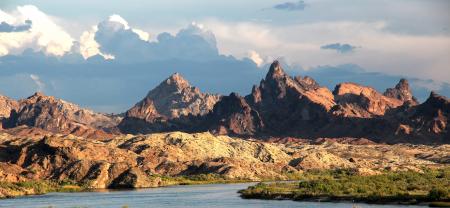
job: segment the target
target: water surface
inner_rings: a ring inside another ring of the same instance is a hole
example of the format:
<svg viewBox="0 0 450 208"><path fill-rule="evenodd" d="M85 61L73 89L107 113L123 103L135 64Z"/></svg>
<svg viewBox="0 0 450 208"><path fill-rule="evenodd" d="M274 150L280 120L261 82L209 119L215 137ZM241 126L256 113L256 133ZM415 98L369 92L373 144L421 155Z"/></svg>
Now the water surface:
<svg viewBox="0 0 450 208"><path fill-rule="evenodd" d="M11 199L0 200L0 207L17 208L69 208L78 207L101 208L110 208L127 206L130 208L153 207L185 207L210 208L251 207L274 208L283 207L340 208L352 208L353 203L329 203L307 202L299 202L287 200L275 200L241 199L237 191L254 184L248 183L242 184L220 184L204 185L174 186L168 187L117 191L109 190L94 192L64 193L50 193L43 195L22 197ZM356 204L358 207L385 208L414 207L412 206L380 205Z"/></svg>

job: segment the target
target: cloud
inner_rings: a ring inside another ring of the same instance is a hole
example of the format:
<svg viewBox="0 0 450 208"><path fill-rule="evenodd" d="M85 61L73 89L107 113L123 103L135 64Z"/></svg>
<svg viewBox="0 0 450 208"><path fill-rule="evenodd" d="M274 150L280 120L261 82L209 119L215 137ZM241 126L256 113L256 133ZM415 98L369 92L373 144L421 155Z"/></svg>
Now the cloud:
<svg viewBox="0 0 450 208"><path fill-rule="evenodd" d="M44 81L43 83L40 78L40 77L34 74L30 74L30 78L33 80L37 87L37 89L35 90L39 91L43 91L45 87Z"/></svg>
<svg viewBox="0 0 450 208"><path fill-rule="evenodd" d="M21 54L25 49L31 48L37 51L43 51L47 54L62 56L71 49L73 43L73 38L52 20L52 18L41 11L37 7L30 5L23 6L18 6L15 10L8 12L0 11L0 18L2 21L3 29L8 29L8 25L20 25L18 26L13 26L14 33L8 32L9 33L0 32L0 56L8 54Z"/></svg>
<svg viewBox="0 0 450 208"><path fill-rule="evenodd" d="M353 46L349 44L343 43L345 44L337 43L332 43L334 44L329 44L321 46L321 49L330 50L334 50L338 52L339 53L349 53L354 51L357 47Z"/></svg>
<svg viewBox="0 0 450 208"><path fill-rule="evenodd" d="M22 32L30 30L30 29L32 25L32 21L31 20L27 20L26 19L25 24L17 25L11 25L5 22L1 22L0 25L0 32Z"/></svg>
<svg viewBox="0 0 450 208"><path fill-rule="evenodd" d="M258 66L262 66L263 63L265 63L265 61L262 57L261 59L260 53L259 55L256 51L252 50L250 50L248 55L249 59L250 59Z"/></svg>
<svg viewBox="0 0 450 208"><path fill-rule="evenodd" d="M357 64L370 71L396 75L408 74L413 77L424 79L431 79L449 83L448 68L450 61L447 57L449 53L450 36L438 35L417 35L401 33L396 33L386 30L390 23L383 21L333 21L272 25L266 23L248 22L231 22L214 19L206 19L203 23L214 32L217 39L219 51L224 54L231 54L239 58L248 57L248 50L251 49L266 57L276 58L281 56L285 58L289 64L298 64L307 69L316 67L320 65L340 65L350 63ZM357 46L357 52L348 57L338 53L331 53L320 48L331 40L340 43L346 43L351 40L351 45Z"/></svg>
<svg viewBox="0 0 450 208"><path fill-rule="evenodd" d="M53 26L48 32L42 24L45 18L28 18L17 10L9 13L0 11L0 18L11 25L21 24L28 19L33 20L33 25L28 32L16 32L14 36L7 36L0 32L0 89L8 95L15 98L27 96L37 89L45 89L46 93L101 111L122 112L131 106L162 80L175 72L179 72L203 91L227 94L234 91L244 94L249 93L252 85L258 83L267 70L267 63L275 58L282 57L286 60L290 74L310 75L318 80L320 84L333 88L337 81L356 81L374 86L381 91L396 84L400 75L407 74L420 80L435 79L448 82L447 68L450 63L447 59L449 36L420 36L392 33L386 30L388 23L381 21L370 22L336 21L272 25L268 23L246 22L229 22L212 19L207 19L192 23L178 30L151 35L143 30L135 28L119 15L115 15L84 31L78 40L74 40L68 35L55 37L52 44L62 46L57 50L49 50L48 45L39 39L53 37L49 32L68 34L52 21ZM365 45L357 53L347 56L321 49L324 43L329 43L330 39L341 44L351 40L353 45ZM450 87L435 87L435 81L425 85L422 81L416 81L415 92L422 98L430 92L427 88L442 89L438 92L448 95ZM355 63L366 70L356 70L345 63ZM49 20L54 19L47 15L41 14ZM31 11L40 11L30 6ZM16 84L21 83L20 89Z"/></svg>
<svg viewBox="0 0 450 208"><path fill-rule="evenodd" d="M275 5L273 8L280 10L293 11L299 11L304 10L307 5L304 1L300 1L296 2L287 2Z"/></svg>
<svg viewBox="0 0 450 208"><path fill-rule="evenodd" d="M148 42L149 35L141 30L130 28L128 24L124 19L117 15L113 15L108 19L98 24L97 29L82 35L83 40L81 45L85 57L97 53L109 54L115 57L116 60L127 62L142 62L152 60L163 60L174 59L202 61L216 59L220 58L215 37L213 33L204 28L203 25L194 22L187 27L180 30L175 36L168 33L162 33L157 36L156 41ZM96 43L91 40L93 36Z"/></svg>

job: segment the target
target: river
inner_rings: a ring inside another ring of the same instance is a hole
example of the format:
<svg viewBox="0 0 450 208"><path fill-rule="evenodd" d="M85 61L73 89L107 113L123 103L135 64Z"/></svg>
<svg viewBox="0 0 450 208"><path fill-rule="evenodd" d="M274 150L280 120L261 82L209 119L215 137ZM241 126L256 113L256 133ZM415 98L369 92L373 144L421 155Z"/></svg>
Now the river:
<svg viewBox="0 0 450 208"><path fill-rule="evenodd" d="M287 200L273 200L241 199L237 191L245 188L253 184L245 183L240 184L223 184L201 185L177 186L129 190L106 190L91 192L65 193L49 193L44 195L28 196L10 199L0 200L0 207L17 208L72 208L76 207L103 208L119 208L126 207L130 208L151 207L176 207L217 208L244 207L248 208L255 207L272 208L279 207L306 207L317 208L321 207L340 208L350 208L354 205L361 208L366 207L374 208L377 207L387 208L402 207L414 207L412 206L378 205L343 203L337 203L299 202Z"/></svg>

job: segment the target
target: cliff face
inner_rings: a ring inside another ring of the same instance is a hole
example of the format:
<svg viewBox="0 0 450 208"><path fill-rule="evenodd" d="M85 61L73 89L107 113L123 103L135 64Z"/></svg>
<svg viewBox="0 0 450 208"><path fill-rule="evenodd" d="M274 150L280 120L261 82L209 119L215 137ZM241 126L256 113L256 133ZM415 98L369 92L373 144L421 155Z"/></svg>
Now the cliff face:
<svg viewBox="0 0 450 208"><path fill-rule="evenodd" d="M450 100L431 91L429 98L424 103L413 106L406 105L393 111L385 116L386 119L394 123L395 130L393 135L391 135L391 140L395 142L399 140L404 142L419 143L426 141L432 141L436 143L450 143L450 130L448 125L450 117ZM407 138L402 140L401 138Z"/></svg>
<svg viewBox="0 0 450 208"><path fill-rule="evenodd" d="M202 116L210 112L213 108L216 102L220 99L220 95L214 95L200 92L198 88L190 85L188 81L183 78L180 74L175 73L152 90L147 95L143 100L139 102L132 108L127 111L125 117L119 126L122 132L133 133L140 129L145 132L162 131L160 130L171 128L169 124L170 120L178 120L178 119L190 116Z"/></svg>
<svg viewBox="0 0 450 208"><path fill-rule="evenodd" d="M277 61L270 66L269 71L264 80L262 80L259 86L253 88L252 93L246 97L252 107L260 114L265 126L264 131L280 134L284 132L293 132L304 131L297 126L309 126L312 124L319 124L323 122L327 119L327 113L335 103L333 96L327 88L320 87L313 79L307 77L305 78L298 77L294 78L287 75Z"/></svg>
<svg viewBox="0 0 450 208"><path fill-rule="evenodd" d="M403 104L403 101L398 99L385 96L381 94L374 89L370 87L363 86L353 83L342 83L337 85L333 93L338 104L333 112L335 115L347 117L357 117L368 118L376 116L383 116L387 110L395 108Z"/></svg>
<svg viewBox="0 0 450 208"><path fill-rule="evenodd" d="M210 128L214 132L219 134L238 135L253 135L263 129L264 125L260 116L258 112L253 109L247 102L244 98L235 93L233 93L228 96L224 96L221 101L217 103L214 107L213 111L206 117L205 122L212 124Z"/></svg>
<svg viewBox="0 0 450 208"><path fill-rule="evenodd" d="M17 110L19 106L19 104L17 101L2 95L0 95L0 119L3 118L9 118L10 114L12 110Z"/></svg>

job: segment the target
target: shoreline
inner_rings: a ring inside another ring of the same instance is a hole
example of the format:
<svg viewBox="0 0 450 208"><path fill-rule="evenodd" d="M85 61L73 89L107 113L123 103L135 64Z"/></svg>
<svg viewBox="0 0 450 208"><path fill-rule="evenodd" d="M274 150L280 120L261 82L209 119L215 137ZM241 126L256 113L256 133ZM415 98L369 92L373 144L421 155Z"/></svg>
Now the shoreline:
<svg viewBox="0 0 450 208"><path fill-rule="evenodd" d="M240 198L245 199L270 200L287 200L303 202L316 202L339 203L377 204L378 205L406 205L404 206L413 205L435 207L450 207L450 201L424 201L423 198L409 198L409 200L397 200L392 198L390 199L386 198L383 200L369 200L365 198L361 198L346 196L322 196L308 197L304 196L300 197L290 193L281 194L281 193L245 195L241 193L247 189L243 189L238 191ZM161 188L177 186L186 186L209 185L220 184L224 185L231 184L249 184L250 189L252 183L258 183L258 181L239 181L231 180L224 182L213 182L199 181L198 183L194 183L186 184L188 183L169 184L153 187L131 188L107 188L103 189L93 188L83 188L78 186L79 189L66 189L68 188L63 186L58 190L53 190L41 193L27 193L10 197L6 197L0 198L0 200L21 198L26 197L30 197L48 194L49 193L70 193L93 192L103 192L126 191L132 191L142 189ZM294 181L264 181L264 183L269 183L286 182L291 183Z"/></svg>
<svg viewBox="0 0 450 208"><path fill-rule="evenodd" d="M388 205L402 205L409 206L407 205L429 206L435 203L446 203L446 207L450 206L450 201L446 202L439 201L435 202L423 201L411 201L389 200L380 200L380 201L360 199L351 197L339 197L333 196L311 197L297 198L292 195L286 195L274 194L269 196L265 195L263 196L259 195L249 196L243 196L241 193L240 197L244 199L272 200L288 200L302 202L320 202L343 203L360 203L365 204Z"/></svg>
<svg viewBox="0 0 450 208"><path fill-rule="evenodd" d="M193 186L198 185L221 184L237 184L265 182L271 182L271 180L265 181L240 180L206 181L197 181L193 180L189 181L177 181L175 180L169 181L164 184L156 186L145 187L115 188L91 188L87 187L87 184L67 185L54 185L62 182L58 181L44 180L39 181L35 181L15 182L17 183L9 182L0 182L0 201L4 199L18 198L23 197L40 195L44 195L48 193L67 193L90 192L101 192L102 190L113 191L133 190L155 188L159 188L175 186ZM37 184L35 188L32 184ZM21 184L28 184L26 185L19 185ZM43 189L42 187L47 187Z"/></svg>
<svg viewBox="0 0 450 208"><path fill-rule="evenodd" d="M419 205L437 206L450 207L450 191L449 168L435 170L423 170L423 173L413 172L387 172L381 175L365 176L355 175L350 172L337 172L333 173L321 172L312 172L306 174L304 180L297 183L259 183L255 185L239 191L240 197L246 199L285 200L323 202L351 202L371 204Z"/></svg>

